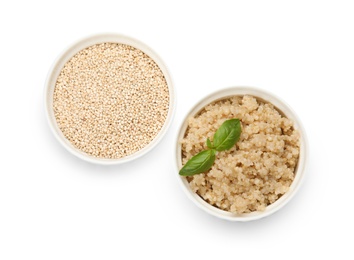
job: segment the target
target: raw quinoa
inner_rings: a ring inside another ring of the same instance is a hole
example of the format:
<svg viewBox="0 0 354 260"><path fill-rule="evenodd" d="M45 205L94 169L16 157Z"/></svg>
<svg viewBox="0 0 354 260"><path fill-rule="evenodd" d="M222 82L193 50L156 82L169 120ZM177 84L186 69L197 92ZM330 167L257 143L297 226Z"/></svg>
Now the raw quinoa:
<svg viewBox="0 0 354 260"><path fill-rule="evenodd" d="M169 90L163 74L159 67L150 57L141 51L131 46L115 43L104 43L94 45L80 51L67 62L58 76L54 91L53 104L54 114L60 130L73 146L94 157L113 159L121 158L132 154L142 149L154 139L164 125L169 108Z"/></svg>
<svg viewBox="0 0 354 260"><path fill-rule="evenodd" d="M295 171L299 156L299 133L294 129L292 121L285 117L271 104L246 95L247 96L236 96L218 101L208 105L195 117L189 118L188 127L182 142L182 161L183 165L194 155L207 148L205 142L207 138L212 139L215 132L226 119L239 118L242 125L242 133L240 139L232 149L217 153L215 163L208 172L187 177L191 188L195 192L210 204L223 210L235 213L247 213L255 211L263 211L266 207L280 198L283 194L287 192L294 178Z"/></svg>

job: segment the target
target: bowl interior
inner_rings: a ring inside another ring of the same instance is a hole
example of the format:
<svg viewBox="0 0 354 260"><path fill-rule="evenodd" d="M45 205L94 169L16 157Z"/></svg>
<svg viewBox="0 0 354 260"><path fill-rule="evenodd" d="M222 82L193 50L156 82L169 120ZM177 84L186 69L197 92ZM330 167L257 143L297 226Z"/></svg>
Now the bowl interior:
<svg viewBox="0 0 354 260"><path fill-rule="evenodd" d="M219 209L211 205L205 201L198 195L190 189L190 186L186 178L178 175L178 177L183 189L187 195L196 205L210 214L225 219L233 221L246 221L258 219L270 215L285 205L297 191L303 179L305 164L307 144L304 130L300 121L292 109L283 101L266 91L250 87L233 87L218 91L209 95L203 99L193 107L184 119L178 133L176 151L177 173L182 166L182 148L180 142L183 138L187 129L188 123L188 118L197 115L207 104L233 96L251 95L266 102L272 103L279 112L294 122L294 128L298 130L300 134L300 151L299 160L295 172L295 177L288 191L275 202L268 206L264 211L240 214L236 214Z"/></svg>
<svg viewBox="0 0 354 260"><path fill-rule="evenodd" d="M130 161L143 155L152 149L163 137L171 123L174 111L174 93L172 81L168 70L161 58L151 49L148 46L141 42L132 38L126 36L115 34L101 34L99 35L95 35L81 40L72 45L61 54L57 59L50 70L45 85L45 108L46 114L50 127L56 138L69 152L82 159L93 163L104 164L118 164ZM58 126L54 115L53 106L53 95L56 81L64 65L77 53L83 49L96 44L105 43L105 42L118 43L129 45L134 47L142 51L155 61L165 76L169 91L169 108L165 123L160 131L150 143L142 149L128 156L118 159L113 159L97 158L83 152L72 145L65 137Z"/></svg>

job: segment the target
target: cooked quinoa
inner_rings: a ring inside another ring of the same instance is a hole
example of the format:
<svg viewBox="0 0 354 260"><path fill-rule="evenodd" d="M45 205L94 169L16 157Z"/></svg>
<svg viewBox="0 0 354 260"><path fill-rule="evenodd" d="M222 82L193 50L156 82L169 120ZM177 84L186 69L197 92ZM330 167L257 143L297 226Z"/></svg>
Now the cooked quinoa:
<svg viewBox="0 0 354 260"><path fill-rule="evenodd" d="M163 73L155 62L147 55L141 51L131 46L115 43L103 43L94 45L80 51L67 62L58 76L54 91L53 104L54 113L58 126L66 138L78 149L94 157L112 159L121 158L132 154L142 149L154 139L164 125L169 109L169 89Z"/></svg>
<svg viewBox="0 0 354 260"><path fill-rule="evenodd" d="M270 204L274 202L287 192L294 178L295 170L299 156L299 133L294 129L292 121L285 117L271 104L246 95L247 96L236 96L218 101L208 105L195 117L189 118L188 127L182 142L182 161L183 165L193 156L206 148L206 138L212 139L215 132L226 119L239 118L243 127L240 139L232 149L217 153L215 163L208 172L187 177L191 188L195 192L210 204L223 210L235 213L247 213L255 211L262 211Z"/></svg>

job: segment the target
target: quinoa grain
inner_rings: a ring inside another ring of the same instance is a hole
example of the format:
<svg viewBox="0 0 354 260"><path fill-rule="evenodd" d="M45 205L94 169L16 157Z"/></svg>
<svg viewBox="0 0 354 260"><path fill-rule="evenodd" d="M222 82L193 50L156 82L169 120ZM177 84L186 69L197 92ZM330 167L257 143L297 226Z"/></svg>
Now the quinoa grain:
<svg viewBox="0 0 354 260"><path fill-rule="evenodd" d="M53 102L53 109L58 126L66 138L78 149L90 155L98 158L117 159L130 155L142 149L152 141L163 127L169 110L169 90L164 75L156 63L147 55L141 51L131 46L117 43L103 43L94 45L80 51L65 64L57 79L54 91Z"/></svg>
<svg viewBox="0 0 354 260"><path fill-rule="evenodd" d="M215 132L226 119L239 118L243 127L240 139L232 149L217 153L215 163L208 172L187 177L191 189L210 204L223 210L235 213L247 213L255 211L262 211L269 205L273 203L288 191L294 178L296 166L299 158L299 149L300 145L299 134L294 128L291 120L285 117L271 104L246 95L227 98L207 105L198 115L189 119L188 126L184 137L181 141L182 149L182 161L183 165L194 155L207 148L205 142L206 138L212 139Z"/></svg>

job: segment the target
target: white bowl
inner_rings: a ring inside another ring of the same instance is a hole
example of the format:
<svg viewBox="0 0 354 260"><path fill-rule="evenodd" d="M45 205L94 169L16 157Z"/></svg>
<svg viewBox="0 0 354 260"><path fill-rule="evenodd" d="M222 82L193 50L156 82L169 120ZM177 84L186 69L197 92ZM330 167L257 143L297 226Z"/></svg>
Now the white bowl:
<svg viewBox="0 0 354 260"><path fill-rule="evenodd" d="M93 163L105 165L120 164L133 160L147 153L159 143L170 125L173 117L175 105L175 98L172 80L167 68L162 60L155 52L142 42L129 37L117 34L98 34L83 39L75 43L65 50L56 60L49 71L45 85L45 91L44 96L46 116L48 120L50 128L58 141L70 152L76 156L86 161ZM134 47L142 51L155 61L164 74L169 90L169 109L166 120L162 128L155 138L146 146L142 149L128 156L118 159L111 159L97 158L89 155L74 147L65 137L58 126L54 115L53 106L53 94L57 78L65 64L72 57L81 50L93 45L106 42L119 43L129 45Z"/></svg>
<svg viewBox="0 0 354 260"><path fill-rule="evenodd" d="M176 159L176 168L179 182L187 195L199 208L212 215L220 218L232 221L247 221L259 219L268 216L277 211L290 201L290 200L299 189L304 177L306 163L308 159L308 145L306 135L303 126L293 110L282 100L270 93L263 90L251 87L232 87L230 88L222 89L207 96L197 103L189 112L184 119L177 136L175 153ZM300 152L298 164L295 171L295 177L290 187L288 192L271 205L267 206L265 210L261 212L256 212L240 214L236 214L219 209L211 205L205 201L198 195L192 191L188 182L185 177L179 175L179 171L182 167L181 148L180 140L183 139L188 124L187 119L199 113L207 104L232 96L239 95L241 96L246 94L270 102L288 118L294 122L294 127L300 132Z"/></svg>

